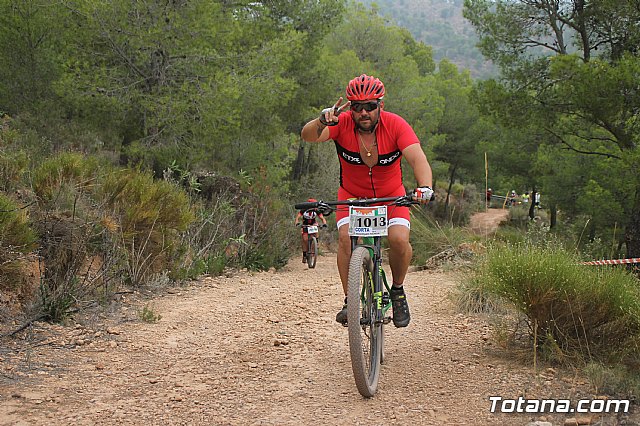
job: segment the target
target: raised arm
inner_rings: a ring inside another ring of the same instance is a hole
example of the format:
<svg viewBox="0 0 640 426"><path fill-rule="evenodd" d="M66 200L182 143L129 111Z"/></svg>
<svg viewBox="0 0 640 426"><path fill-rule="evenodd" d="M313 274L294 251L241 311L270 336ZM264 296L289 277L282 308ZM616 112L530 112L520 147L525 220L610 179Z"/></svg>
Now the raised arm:
<svg viewBox="0 0 640 426"><path fill-rule="evenodd" d="M337 125L339 120L338 117L341 112L350 105L350 101L341 106L343 99L341 96L333 107L325 108L321 113L319 117L308 122L302 129L301 134L302 139L307 142L323 142L328 140L330 136L330 133L327 127Z"/></svg>
<svg viewBox="0 0 640 426"><path fill-rule="evenodd" d="M315 118L307 123L303 128L301 132L301 136L304 141L309 142L323 142L329 140L329 131L326 125L322 124L319 118Z"/></svg>

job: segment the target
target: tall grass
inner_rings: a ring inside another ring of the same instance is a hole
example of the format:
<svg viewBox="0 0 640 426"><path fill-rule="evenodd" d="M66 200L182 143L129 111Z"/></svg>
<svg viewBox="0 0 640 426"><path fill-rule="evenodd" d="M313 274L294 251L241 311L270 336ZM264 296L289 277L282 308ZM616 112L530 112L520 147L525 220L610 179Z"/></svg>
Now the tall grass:
<svg viewBox="0 0 640 426"><path fill-rule="evenodd" d="M457 251L462 244L471 242L478 241L479 237L473 234L469 229L452 225L448 223L443 225L433 218L428 215L424 210L412 209L413 215L411 225L411 243L413 247L413 256L412 263L419 265L423 265L431 257L445 251Z"/></svg>
<svg viewBox="0 0 640 426"><path fill-rule="evenodd" d="M529 337L540 354L556 361L579 362L595 361L610 362L635 362L640 359L638 343L640 336L640 287L637 278L620 268L597 268L581 265L577 256L556 245L535 245L530 243L491 247L467 285L469 291L478 289L489 298L493 297L507 302L523 315L528 327Z"/></svg>

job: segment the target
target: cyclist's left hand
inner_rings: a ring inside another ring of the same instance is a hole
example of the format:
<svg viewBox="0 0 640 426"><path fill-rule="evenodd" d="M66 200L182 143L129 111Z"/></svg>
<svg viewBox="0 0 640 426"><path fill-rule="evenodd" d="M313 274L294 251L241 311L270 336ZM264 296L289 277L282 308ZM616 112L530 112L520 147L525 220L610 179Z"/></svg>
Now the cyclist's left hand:
<svg viewBox="0 0 640 426"><path fill-rule="evenodd" d="M322 225L322 228L327 228L327 224L326 223Z"/></svg>
<svg viewBox="0 0 640 426"><path fill-rule="evenodd" d="M421 204L427 204L431 200L434 193L433 189L428 186L419 187L413 190L413 199Z"/></svg>

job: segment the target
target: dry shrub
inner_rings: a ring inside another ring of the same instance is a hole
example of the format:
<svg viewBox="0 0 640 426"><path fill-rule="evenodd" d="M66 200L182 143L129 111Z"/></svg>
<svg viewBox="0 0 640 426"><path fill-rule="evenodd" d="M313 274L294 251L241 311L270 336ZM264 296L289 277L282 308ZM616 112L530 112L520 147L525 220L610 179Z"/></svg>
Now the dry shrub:
<svg viewBox="0 0 640 426"><path fill-rule="evenodd" d="M5 297L5 306L15 301L21 304L27 301L33 292L31 284L33 280L29 273L30 258L29 253L36 248L36 236L29 223L25 210L5 194L0 193L0 294L12 293L12 297Z"/></svg>
<svg viewBox="0 0 640 426"><path fill-rule="evenodd" d="M244 267L255 270L264 270L273 267L278 268L286 264L294 238L300 235L292 229L293 217L290 212L290 207L279 194L267 185L259 184L248 185L248 189L243 189L241 184L232 177L205 173L197 177L200 190L200 199L196 206L196 219L183 236L183 247L189 247L190 254L182 266L182 277L193 277L200 273L220 274L226 266L235 267Z"/></svg>
<svg viewBox="0 0 640 426"><path fill-rule="evenodd" d="M102 225L95 210L87 208L86 203L77 201L75 215L65 210L39 211L36 223L41 236L39 249L40 283L39 315L47 320L59 322L73 312L108 300L122 282L123 254L114 238Z"/></svg>
<svg viewBox="0 0 640 426"><path fill-rule="evenodd" d="M56 156L46 160L39 165L33 172L32 184L35 194L44 202L53 201L66 186L71 186L74 192L82 192L86 189L90 189L94 181L99 162L93 157L87 157L79 153L61 153Z"/></svg>
<svg viewBox="0 0 640 426"><path fill-rule="evenodd" d="M150 276L165 270L171 270L177 262L180 232L185 231L194 218L189 197L181 188L168 181L154 180L150 173L129 169L115 170L104 177L99 193L110 213L110 217L118 223L119 241L124 250L129 281L135 285L143 284Z"/></svg>
<svg viewBox="0 0 640 426"><path fill-rule="evenodd" d="M0 190L11 191L18 188L23 174L27 168L28 162L27 155L25 151L7 150L0 146Z"/></svg>

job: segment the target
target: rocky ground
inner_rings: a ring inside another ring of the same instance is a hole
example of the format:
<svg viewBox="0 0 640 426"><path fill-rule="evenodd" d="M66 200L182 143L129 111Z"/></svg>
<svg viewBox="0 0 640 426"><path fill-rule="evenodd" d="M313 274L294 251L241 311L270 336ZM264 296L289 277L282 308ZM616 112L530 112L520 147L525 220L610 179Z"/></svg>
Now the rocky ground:
<svg viewBox="0 0 640 426"><path fill-rule="evenodd" d="M220 277L205 277L180 288L166 289L152 297L139 294L124 295L111 311L77 317L66 327L37 323L14 336L0 339L0 425L380 425L521 425L634 424L635 415L586 415L541 413L491 414L490 396L572 400L597 397L587 380L577 372L532 365L532 361L501 348L487 317L457 313L449 295L462 275L440 269L410 272L406 284L413 320L406 330L387 326L385 358L377 395L369 400L359 395L352 377L346 329L333 321L342 299L333 253L320 256L316 269L310 270L296 257L281 271L254 273L242 272ZM150 320L161 316L156 322L141 321L143 311Z"/></svg>

